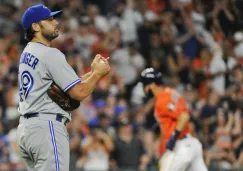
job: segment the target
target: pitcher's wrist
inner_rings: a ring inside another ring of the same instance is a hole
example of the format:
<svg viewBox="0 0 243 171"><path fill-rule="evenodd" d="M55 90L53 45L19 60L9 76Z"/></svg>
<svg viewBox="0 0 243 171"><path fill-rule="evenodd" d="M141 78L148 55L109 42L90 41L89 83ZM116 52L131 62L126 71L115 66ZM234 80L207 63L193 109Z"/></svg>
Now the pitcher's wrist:
<svg viewBox="0 0 243 171"><path fill-rule="evenodd" d="M99 78L102 78L102 73L101 73L97 71L93 71L92 74L93 75Z"/></svg>

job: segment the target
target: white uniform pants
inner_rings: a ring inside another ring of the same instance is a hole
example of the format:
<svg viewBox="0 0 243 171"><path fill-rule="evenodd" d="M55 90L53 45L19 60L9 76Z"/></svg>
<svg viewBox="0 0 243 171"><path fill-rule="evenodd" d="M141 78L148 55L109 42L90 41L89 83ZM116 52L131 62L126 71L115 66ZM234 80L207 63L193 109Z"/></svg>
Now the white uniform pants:
<svg viewBox="0 0 243 171"><path fill-rule="evenodd" d="M165 152L160 161L160 171L208 171L203 159L203 155L202 146L198 139L194 138L189 133L186 137L180 140L177 140L175 147L173 151L169 151L169 150Z"/></svg>

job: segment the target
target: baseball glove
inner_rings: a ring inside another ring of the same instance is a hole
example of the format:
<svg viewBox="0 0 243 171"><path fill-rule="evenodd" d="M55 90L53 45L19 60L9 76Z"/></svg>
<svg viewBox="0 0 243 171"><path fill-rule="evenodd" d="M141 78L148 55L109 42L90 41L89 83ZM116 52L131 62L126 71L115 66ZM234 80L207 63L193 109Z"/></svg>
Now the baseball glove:
<svg viewBox="0 0 243 171"><path fill-rule="evenodd" d="M53 83L49 88L47 91L48 96L58 105L64 110L67 111L72 111L76 109L80 106L80 101L74 99L69 96L69 95L60 89L58 85L53 82Z"/></svg>

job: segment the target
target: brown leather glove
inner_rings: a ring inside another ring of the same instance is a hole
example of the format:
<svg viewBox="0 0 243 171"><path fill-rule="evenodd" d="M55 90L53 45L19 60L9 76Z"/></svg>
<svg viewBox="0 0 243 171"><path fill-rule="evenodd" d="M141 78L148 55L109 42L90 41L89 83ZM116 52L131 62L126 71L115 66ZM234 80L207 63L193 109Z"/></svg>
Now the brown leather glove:
<svg viewBox="0 0 243 171"><path fill-rule="evenodd" d="M48 96L58 105L64 110L67 111L72 111L76 109L80 106L80 101L76 100L72 98L60 88L59 87L58 85L53 82L53 84L51 85L47 91Z"/></svg>

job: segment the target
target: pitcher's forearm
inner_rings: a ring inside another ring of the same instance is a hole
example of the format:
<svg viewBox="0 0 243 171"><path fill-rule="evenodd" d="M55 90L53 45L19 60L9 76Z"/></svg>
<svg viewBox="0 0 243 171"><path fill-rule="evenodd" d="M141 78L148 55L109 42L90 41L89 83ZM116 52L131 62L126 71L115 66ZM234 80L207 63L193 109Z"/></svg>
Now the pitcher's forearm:
<svg viewBox="0 0 243 171"><path fill-rule="evenodd" d="M80 76L81 80L84 81L90 77L92 73L92 71L88 71L90 72L83 74L85 75Z"/></svg>
<svg viewBox="0 0 243 171"><path fill-rule="evenodd" d="M93 73L87 78L87 79L82 82L83 85L81 90L79 91L83 91L83 99L90 95L92 93L101 77L99 74Z"/></svg>
<svg viewBox="0 0 243 171"><path fill-rule="evenodd" d="M81 101L83 100L92 93L101 77L101 75L97 73L93 72L88 78L80 83L79 83L74 87L68 91L68 94L74 99Z"/></svg>

